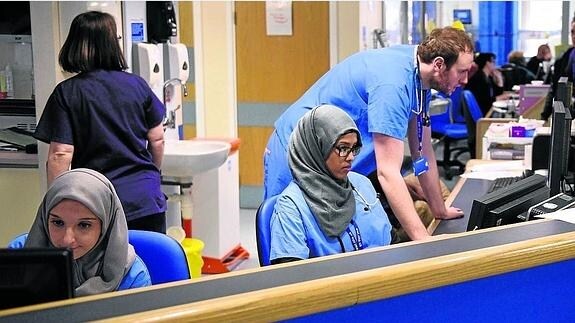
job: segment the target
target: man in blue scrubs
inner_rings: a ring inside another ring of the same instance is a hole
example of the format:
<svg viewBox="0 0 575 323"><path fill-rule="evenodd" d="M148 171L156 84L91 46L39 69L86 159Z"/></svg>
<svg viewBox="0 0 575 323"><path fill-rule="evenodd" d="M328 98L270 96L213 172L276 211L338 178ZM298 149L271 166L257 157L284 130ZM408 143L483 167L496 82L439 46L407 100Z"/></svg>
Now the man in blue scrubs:
<svg viewBox="0 0 575 323"><path fill-rule="evenodd" d="M291 181L286 148L292 131L300 118L309 110L321 104L335 105L347 112L357 125L363 141L362 151L355 159L352 170L365 176L375 173L390 206L402 227L412 240L424 239L430 236L417 214L401 173L401 167L404 155L404 137L408 137L411 154L427 201L435 218L442 219L460 218L463 214L460 209L445 206L441 193L436 162L431 142L431 131L428 125L428 105L430 98L429 89L434 89L449 95L458 87L467 83L468 72L473 62L473 42L463 31L450 27L434 29L420 46L402 45L356 53L335 66L318 80L302 97L289 107L275 123L275 130L270 138L264 154L264 198L279 194Z"/></svg>

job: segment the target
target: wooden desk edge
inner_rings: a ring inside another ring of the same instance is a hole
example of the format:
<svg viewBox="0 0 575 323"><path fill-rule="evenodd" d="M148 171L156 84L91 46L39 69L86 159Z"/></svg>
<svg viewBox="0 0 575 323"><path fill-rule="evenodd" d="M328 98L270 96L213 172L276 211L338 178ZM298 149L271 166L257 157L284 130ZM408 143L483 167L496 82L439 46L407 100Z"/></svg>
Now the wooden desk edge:
<svg viewBox="0 0 575 323"><path fill-rule="evenodd" d="M375 300L384 299L405 294L489 276L575 258L575 232L561 234L504 245L454 254L376 269L288 285L177 306L111 318L115 322L184 320L189 321L275 321L350 306Z"/></svg>

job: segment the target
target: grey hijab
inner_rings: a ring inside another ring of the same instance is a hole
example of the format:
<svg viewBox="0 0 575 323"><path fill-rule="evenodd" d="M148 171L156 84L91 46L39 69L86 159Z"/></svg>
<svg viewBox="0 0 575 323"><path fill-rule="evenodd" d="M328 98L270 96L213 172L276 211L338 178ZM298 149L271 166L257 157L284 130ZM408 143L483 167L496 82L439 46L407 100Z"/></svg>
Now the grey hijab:
<svg viewBox="0 0 575 323"><path fill-rule="evenodd" d="M48 225L49 211L64 199L70 199L81 203L93 212L102 222L102 232L95 246L83 256L75 260L73 265L74 275L74 286L76 296L91 295L116 290L123 278L125 273L130 269L135 259L135 252L132 246L128 244L127 224L124 212L119 199L111 182L104 175L89 169L79 168L64 173L55 179L46 194L38 210L37 215L26 240L25 247L54 247L49 238Z"/></svg>
<svg viewBox="0 0 575 323"><path fill-rule="evenodd" d="M298 123L290 138L289 147L289 164L293 178L302 191L304 198L311 210L319 226L325 235L331 237L337 237L347 228L355 212L355 202L352 186L348 179L340 180L333 177L325 162L340 136L351 131L356 131L358 138L358 145L362 145L359 132L354 122L344 111L337 107L329 105L322 105L307 112Z"/></svg>

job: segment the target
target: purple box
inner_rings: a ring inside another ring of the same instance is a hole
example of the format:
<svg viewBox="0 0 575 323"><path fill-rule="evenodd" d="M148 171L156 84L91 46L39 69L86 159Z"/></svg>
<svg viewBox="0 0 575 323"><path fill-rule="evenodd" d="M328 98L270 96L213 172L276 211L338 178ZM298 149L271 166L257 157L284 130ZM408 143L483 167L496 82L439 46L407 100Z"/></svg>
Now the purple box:
<svg viewBox="0 0 575 323"><path fill-rule="evenodd" d="M510 137L525 137L526 133L526 131L524 127L522 126L512 126L510 132Z"/></svg>

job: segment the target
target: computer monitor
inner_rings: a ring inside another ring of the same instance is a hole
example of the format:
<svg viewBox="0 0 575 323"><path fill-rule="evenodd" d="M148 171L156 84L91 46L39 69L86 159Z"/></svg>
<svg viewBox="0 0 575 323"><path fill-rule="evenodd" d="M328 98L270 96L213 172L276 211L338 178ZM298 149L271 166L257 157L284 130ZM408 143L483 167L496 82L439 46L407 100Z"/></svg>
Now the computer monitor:
<svg viewBox="0 0 575 323"><path fill-rule="evenodd" d="M454 21L457 20L461 21L461 23L466 24L472 24L472 17L471 10L469 9L454 9L453 12L453 17Z"/></svg>
<svg viewBox="0 0 575 323"><path fill-rule="evenodd" d="M571 115L573 115L573 107L572 103L573 89L573 83L567 79L569 77L560 77L558 81L554 101L559 101L563 102L564 107L570 111Z"/></svg>
<svg viewBox="0 0 575 323"><path fill-rule="evenodd" d="M21 249L0 249L0 300L0 309L10 308L72 298L74 295L72 269L72 253L69 249L47 248L23 248Z"/></svg>
<svg viewBox="0 0 575 323"><path fill-rule="evenodd" d="M529 208L549 198L549 187L543 186L533 191L525 193L525 194L490 211L483 219L482 228L492 227L527 221L529 217L528 212Z"/></svg>
<svg viewBox="0 0 575 323"><path fill-rule="evenodd" d="M520 207L527 207L524 212L532 205L524 205L531 202L538 203L536 200L542 197L541 201L549 197L548 189L546 187L546 177L536 174L522 179L504 188L488 193L473 201L467 229L467 231L491 227L498 224L506 224L513 219L505 220L499 220L496 216L515 217L519 214ZM521 199L533 192L538 192L533 196L529 196L528 201L524 201L515 206L508 204ZM491 212L504 205L511 209L507 212L501 209L492 214ZM542 192L541 187L545 192L544 196L541 196Z"/></svg>
<svg viewBox="0 0 575 323"><path fill-rule="evenodd" d="M568 174L568 165L570 144L571 132L571 114L569 110L565 108L563 102L556 100L553 104L553 109L551 131L551 137L550 154L548 172L548 185L550 189L550 196L554 196L562 192L563 184Z"/></svg>
<svg viewBox="0 0 575 323"><path fill-rule="evenodd" d="M558 82L556 91L555 100L563 102L564 106L570 113L572 119L575 115L575 108L573 105L573 83L567 79L569 77L561 77ZM567 166L568 171L575 172L575 148L573 145L573 135L570 140L565 143L566 145L565 147L569 149L569 158L566 166ZM566 125L568 127L566 130L568 133L571 128L571 123L568 122Z"/></svg>

